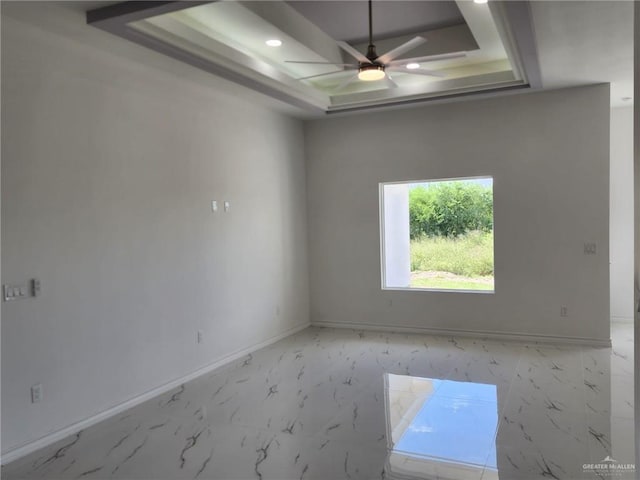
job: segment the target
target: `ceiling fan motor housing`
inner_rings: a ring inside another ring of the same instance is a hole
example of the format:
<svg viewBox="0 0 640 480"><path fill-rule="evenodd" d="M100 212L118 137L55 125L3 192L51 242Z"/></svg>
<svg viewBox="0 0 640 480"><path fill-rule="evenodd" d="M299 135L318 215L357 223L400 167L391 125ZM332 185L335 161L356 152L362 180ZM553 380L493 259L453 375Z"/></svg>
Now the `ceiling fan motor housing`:
<svg viewBox="0 0 640 480"><path fill-rule="evenodd" d="M367 51L366 56L371 62L374 62L378 57L375 45L369 43Z"/></svg>
<svg viewBox="0 0 640 480"><path fill-rule="evenodd" d="M359 62L359 72L358 77L362 80L376 80L384 77L385 65L376 61L378 57L375 45L369 43L368 47L366 57L371 63Z"/></svg>

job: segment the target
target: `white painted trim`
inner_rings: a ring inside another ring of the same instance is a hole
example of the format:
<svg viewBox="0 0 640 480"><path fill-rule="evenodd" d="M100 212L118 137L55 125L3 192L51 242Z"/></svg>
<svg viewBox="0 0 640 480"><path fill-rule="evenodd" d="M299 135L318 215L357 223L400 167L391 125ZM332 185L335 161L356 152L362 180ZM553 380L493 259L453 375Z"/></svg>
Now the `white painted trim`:
<svg viewBox="0 0 640 480"><path fill-rule="evenodd" d="M569 345L579 345L597 347L611 347L611 341L591 338L528 334L524 333L506 333L468 330L448 329L425 327L412 327L357 323L316 321L311 323L312 327L340 328L358 330L367 330L404 333L416 333L443 336L471 337L495 340L504 340L513 342L526 343L562 344Z"/></svg>
<svg viewBox="0 0 640 480"><path fill-rule="evenodd" d="M383 287L382 290L395 291L416 292L428 292L451 293L460 293L483 294L495 294L495 290L486 290L450 289L432 288L410 287Z"/></svg>
<svg viewBox="0 0 640 480"><path fill-rule="evenodd" d="M378 193L379 207L379 228L380 250L380 260L381 282L381 287L384 291L386 283L386 258L385 235L385 227L384 220L385 216L384 193L384 187L385 183L380 182L378 186L379 194Z"/></svg>
<svg viewBox="0 0 640 480"><path fill-rule="evenodd" d="M210 372L220 367L296 333L309 327L311 323L306 323L287 330L280 334L266 340L225 356L182 377L178 378L109 408L99 413L44 436L36 440L11 449L1 454L0 464L4 465L76 433L115 415L180 386L185 383Z"/></svg>

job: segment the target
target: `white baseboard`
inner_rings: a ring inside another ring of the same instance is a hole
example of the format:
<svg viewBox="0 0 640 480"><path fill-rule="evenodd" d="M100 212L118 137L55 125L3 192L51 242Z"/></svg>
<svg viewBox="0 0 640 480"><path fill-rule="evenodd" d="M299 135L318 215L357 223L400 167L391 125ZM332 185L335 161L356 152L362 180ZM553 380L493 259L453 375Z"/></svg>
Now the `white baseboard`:
<svg viewBox="0 0 640 480"><path fill-rule="evenodd" d="M180 385L212 371L222 366L307 328L311 325L307 323L289 329L282 333L266 340L225 356L189 374L171 381L107 409L97 414L72 424L64 428L46 435L34 441L12 448L0 455L0 464L4 465L76 433L115 415L180 386Z"/></svg>
<svg viewBox="0 0 640 480"><path fill-rule="evenodd" d="M357 330L366 330L405 333L416 333L443 336L469 337L525 343L562 344L579 345L597 347L610 347L612 341L590 338L527 334L523 333L507 333L467 330L434 328L428 327L407 327L387 325L334 322L315 321L310 324L314 327L343 328Z"/></svg>

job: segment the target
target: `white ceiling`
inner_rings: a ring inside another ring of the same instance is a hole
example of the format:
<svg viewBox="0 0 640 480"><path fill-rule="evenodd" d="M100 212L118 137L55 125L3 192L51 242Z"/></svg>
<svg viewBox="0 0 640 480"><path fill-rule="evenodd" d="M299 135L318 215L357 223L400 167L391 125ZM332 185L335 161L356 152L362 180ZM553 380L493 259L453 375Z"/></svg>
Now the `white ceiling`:
<svg viewBox="0 0 640 480"><path fill-rule="evenodd" d="M532 1L531 5L543 83L544 88L554 88L602 82L611 83L611 106L630 106L634 101L622 101L623 97L633 97L633 1Z"/></svg>
<svg viewBox="0 0 640 480"><path fill-rule="evenodd" d="M463 24L465 20L455 2L446 0L417 1L413 0L376 0L374 4L373 29L377 40L412 33ZM331 37L351 43L360 43L368 40L368 11L367 2L350 0L352 1L333 0L329 2L320 0L287 0L287 3L315 24Z"/></svg>
<svg viewBox="0 0 640 480"><path fill-rule="evenodd" d="M611 84L611 106L627 106L633 104L633 100L621 100L633 96L633 1L608 1L576 0L572 1L532 0L530 4L542 78L543 88L555 88L603 82ZM329 0L313 1L302 1L306 6L295 5L297 9L315 19L320 24L328 21L333 24L332 35L343 36L350 40L362 38L366 28L362 21L362 1L338 2ZM441 26L457 22L454 8L450 8L451 1L414 0L406 3L412 4L400 10L382 6L388 2L377 0L381 10L374 13L374 28L388 28L397 32L414 29L409 19L417 18L415 9L426 9L419 18L432 18L434 25ZM120 2L66 2L75 9L81 8L85 11L105 5ZM331 4L345 4L340 7L344 9L338 19L331 13L336 6ZM354 25L353 35L348 36L349 25ZM382 37L388 33L378 29ZM406 29L401 25L406 22Z"/></svg>

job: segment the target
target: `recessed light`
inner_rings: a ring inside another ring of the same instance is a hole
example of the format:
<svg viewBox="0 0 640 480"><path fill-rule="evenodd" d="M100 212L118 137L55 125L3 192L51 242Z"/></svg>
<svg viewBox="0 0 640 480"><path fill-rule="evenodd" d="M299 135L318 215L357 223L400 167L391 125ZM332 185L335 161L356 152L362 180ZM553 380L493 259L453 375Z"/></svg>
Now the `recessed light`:
<svg viewBox="0 0 640 480"><path fill-rule="evenodd" d="M418 63L408 63L406 66L406 68L411 70L420 68L420 64Z"/></svg>
<svg viewBox="0 0 640 480"><path fill-rule="evenodd" d="M489 1L487 0L474 0L474 3L479 4L485 4Z"/></svg>
<svg viewBox="0 0 640 480"><path fill-rule="evenodd" d="M282 41L277 39L270 39L265 42L266 44L267 45L271 47L278 47L282 45Z"/></svg>

